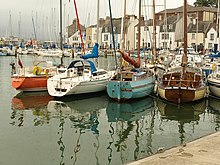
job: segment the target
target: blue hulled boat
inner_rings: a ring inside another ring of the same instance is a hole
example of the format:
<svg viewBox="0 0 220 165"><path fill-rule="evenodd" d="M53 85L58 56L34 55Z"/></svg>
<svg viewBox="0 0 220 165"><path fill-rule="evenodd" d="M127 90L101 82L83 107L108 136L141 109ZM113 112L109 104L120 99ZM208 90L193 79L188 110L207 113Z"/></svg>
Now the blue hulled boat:
<svg viewBox="0 0 220 165"><path fill-rule="evenodd" d="M129 54L127 54L123 51L119 51L123 59L121 59L125 61L131 66L124 66L123 68L123 61L122 63L122 67L118 67L120 68L112 78L108 81L107 86L107 92L109 97L113 99L118 101L122 101L130 99L134 99L144 97L152 93L154 90L155 81L156 77L153 71L152 71L148 68L144 68L140 67L140 29L141 19L139 19L138 26L138 56L137 60L133 59ZM139 18L141 18L141 0L139 0ZM112 33L113 35L113 31L112 29Z"/></svg>
<svg viewBox="0 0 220 165"><path fill-rule="evenodd" d="M115 100L120 101L144 97L150 94L154 91L155 79L156 79L155 74L150 70L145 69L147 68L139 68L135 69L129 70L119 72L112 78L108 81L107 88L107 92L109 96L110 97Z"/></svg>

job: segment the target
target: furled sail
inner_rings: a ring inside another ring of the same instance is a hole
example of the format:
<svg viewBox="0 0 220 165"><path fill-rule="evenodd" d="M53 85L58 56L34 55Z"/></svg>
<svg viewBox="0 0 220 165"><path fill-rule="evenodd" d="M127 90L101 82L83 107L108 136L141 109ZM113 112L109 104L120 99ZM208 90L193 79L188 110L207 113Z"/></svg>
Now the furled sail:
<svg viewBox="0 0 220 165"><path fill-rule="evenodd" d="M130 58L129 54L125 54L127 53L121 51L120 49L119 51L120 53L125 61L126 61L130 64L134 66L135 68L139 68L140 66L140 58L137 59L137 61L131 57Z"/></svg>
<svg viewBox="0 0 220 165"><path fill-rule="evenodd" d="M99 47L98 43L95 43L94 47L93 48L92 53L91 53L81 56L81 58L85 59L94 58L98 58L98 45Z"/></svg>

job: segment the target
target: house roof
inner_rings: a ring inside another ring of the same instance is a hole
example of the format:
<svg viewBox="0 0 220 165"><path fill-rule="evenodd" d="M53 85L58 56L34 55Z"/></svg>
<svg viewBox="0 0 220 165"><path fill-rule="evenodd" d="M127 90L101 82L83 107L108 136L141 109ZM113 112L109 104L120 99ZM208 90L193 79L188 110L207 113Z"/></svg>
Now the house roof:
<svg viewBox="0 0 220 165"><path fill-rule="evenodd" d="M200 21L198 22L198 26L197 28L197 24L190 23L188 27L188 33L194 33L199 32L197 33L202 33L206 34L210 29L212 25L213 27L213 23L210 21ZM197 30L198 27L198 32Z"/></svg>
<svg viewBox="0 0 220 165"><path fill-rule="evenodd" d="M188 5L187 11L190 12L195 12L199 11L197 12L202 11L213 12L213 13L217 12L217 8L211 7L207 7L203 6L201 7L197 7L190 5ZM166 13L168 14L177 13L183 13L183 6L181 6L176 8L170 9L166 9ZM163 10L157 13L155 14L164 14L165 12L165 10Z"/></svg>
<svg viewBox="0 0 220 165"><path fill-rule="evenodd" d="M68 27L67 25L68 33L68 38L75 34L78 30L78 24L76 19L72 21L74 22L70 25ZM84 26L80 24L80 27L82 31L85 31L86 30L85 26Z"/></svg>
<svg viewBox="0 0 220 165"><path fill-rule="evenodd" d="M168 17L167 16L167 20L164 20L160 25L160 32L164 32L165 30L164 26L167 22L167 32L175 32L176 24L182 17L183 16L173 15ZM170 26L171 25L173 26Z"/></svg>
<svg viewBox="0 0 220 165"><path fill-rule="evenodd" d="M114 33L116 34L120 34L121 32L121 22L122 18L113 18L112 20L114 28L115 26ZM110 17L106 17L106 19L104 25L101 27L103 27L102 30L103 33L111 33L111 32Z"/></svg>

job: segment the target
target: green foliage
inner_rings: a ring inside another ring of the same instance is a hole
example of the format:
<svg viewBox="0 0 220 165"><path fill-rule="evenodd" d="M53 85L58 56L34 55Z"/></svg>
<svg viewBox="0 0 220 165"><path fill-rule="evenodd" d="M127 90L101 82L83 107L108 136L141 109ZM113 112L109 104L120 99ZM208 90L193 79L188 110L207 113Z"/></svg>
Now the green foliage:
<svg viewBox="0 0 220 165"><path fill-rule="evenodd" d="M201 7L201 6L212 7L216 7L217 9L218 5L218 0L196 0L196 2L194 2L194 6Z"/></svg>

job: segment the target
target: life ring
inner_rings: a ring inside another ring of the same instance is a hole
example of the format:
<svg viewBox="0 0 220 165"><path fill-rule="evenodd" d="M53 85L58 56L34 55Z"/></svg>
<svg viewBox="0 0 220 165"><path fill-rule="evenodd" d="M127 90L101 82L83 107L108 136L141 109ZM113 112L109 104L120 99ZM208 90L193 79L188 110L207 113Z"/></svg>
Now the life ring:
<svg viewBox="0 0 220 165"><path fill-rule="evenodd" d="M39 66L34 66L32 72L34 75L38 75L41 74L42 70Z"/></svg>

